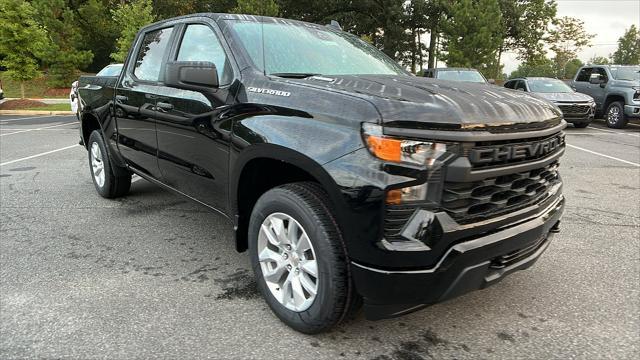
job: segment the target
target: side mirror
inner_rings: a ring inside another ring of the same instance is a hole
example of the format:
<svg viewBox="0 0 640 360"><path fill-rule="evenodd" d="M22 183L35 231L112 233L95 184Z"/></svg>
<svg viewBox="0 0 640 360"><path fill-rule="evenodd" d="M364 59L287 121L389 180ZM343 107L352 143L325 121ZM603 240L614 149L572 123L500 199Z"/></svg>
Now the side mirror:
<svg viewBox="0 0 640 360"><path fill-rule="evenodd" d="M495 85L496 82L495 79L489 79L487 80L489 84Z"/></svg>
<svg viewBox="0 0 640 360"><path fill-rule="evenodd" d="M165 75L165 85L168 86L183 89L199 91L211 91L219 86L219 81L216 67L212 62L192 61L171 61L166 64Z"/></svg>

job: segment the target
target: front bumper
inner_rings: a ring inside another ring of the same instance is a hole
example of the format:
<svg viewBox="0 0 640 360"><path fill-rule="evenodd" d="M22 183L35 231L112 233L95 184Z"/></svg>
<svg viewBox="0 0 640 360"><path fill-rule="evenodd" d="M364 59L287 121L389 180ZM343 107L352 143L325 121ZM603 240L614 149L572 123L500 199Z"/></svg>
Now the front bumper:
<svg viewBox="0 0 640 360"><path fill-rule="evenodd" d="M625 105L624 108L624 113L629 117L640 117L640 105Z"/></svg>
<svg viewBox="0 0 640 360"><path fill-rule="evenodd" d="M357 290L364 299L365 314L367 318L373 320L399 316L419 309L426 306L458 296L473 290L484 288L497 282L510 273L530 267L547 248L555 232L559 230L560 218L564 209L564 198L560 195L552 204L544 209L535 217L516 225L458 243L449 248L435 266L425 269L403 271L379 269L353 262L352 273Z"/></svg>

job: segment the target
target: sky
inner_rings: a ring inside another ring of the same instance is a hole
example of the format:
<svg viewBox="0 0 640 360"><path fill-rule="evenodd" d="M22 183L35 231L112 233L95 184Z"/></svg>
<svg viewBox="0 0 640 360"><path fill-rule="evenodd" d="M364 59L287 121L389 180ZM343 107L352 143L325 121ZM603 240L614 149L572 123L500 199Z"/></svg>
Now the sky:
<svg viewBox="0 0 640 360"><path fill-rule="evenodd" d="M640 0L557 0L557 17L569 16L583 20L586 32L593 35L592 46L581 51L578 56L584 63L595 55L607 57L617 49L617 41L633 23L640 28ZM520 63L513 54L506 54L503 58L504 72L508 74L515 70Z"/></svg>

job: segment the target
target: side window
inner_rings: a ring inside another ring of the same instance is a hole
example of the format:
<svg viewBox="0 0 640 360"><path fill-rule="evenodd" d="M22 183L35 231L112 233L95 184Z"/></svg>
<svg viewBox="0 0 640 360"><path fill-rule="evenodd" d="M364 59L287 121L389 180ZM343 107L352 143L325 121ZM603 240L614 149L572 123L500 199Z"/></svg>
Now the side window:
<svg viewBox="0 0 640 360"><path fill-rule="evenodd" d="M222 46L216 35L210 27L200 24L193 24L187 26L178 52L177 61L203 61L212 62L216 67L218 75L219 83L223 85L230 83L232 75L226 55Z"/></svg>
<svg viewBox="0 0 640 360"><path fill-rule="evenodd" d="M516 88L514 89L519 90L526 91L526 89L525 82L522 80L518 80L517 83Z"/></svg>
<svg viewBox="0 0 640 360"><path fill-rule="evenodd" d="M141 80L152 81L159 81L160 75L161 67L173 28L166 28L147 33L145 34L138 52L133 73L134 73L135 77Z"/></svg>
<svg viewBox="0 0 640 360"><path fill-rule="evenodd" d="M593 68L585 68L581 69L575 81L584 82L588 82L590 77L593 70Z"/></svg>
<svg viewBox="0 0 640 360"><path fill-rule="evenodd" d="M504 85L505 88L513 89L514 87L515 81L507 81Z"/></svg>

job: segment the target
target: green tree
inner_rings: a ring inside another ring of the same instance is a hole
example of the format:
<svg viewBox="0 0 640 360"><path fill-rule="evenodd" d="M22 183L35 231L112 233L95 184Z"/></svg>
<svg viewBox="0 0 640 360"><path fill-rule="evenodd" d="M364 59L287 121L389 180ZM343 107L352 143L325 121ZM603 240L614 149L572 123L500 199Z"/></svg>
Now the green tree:
<svg viewBox="0 0 640 360"><path fill-rule="evenodd" d="M609 59L605 57L599 56L594 55L588 62L589 64L600 65L605 65L609 64Z"/></svg>
<svg viewBox="0 0 640 360"><path fill-rule="evenodd" d="M137 33L141 27L151 23L156 19L153 13L152 0L134 0L129 3L123 3L115 9L111 11L113 22L118 25L121 30L120 35L116 41L115 48L115 52L111 53L110 57L116 62L120 63L124 62Z"/></svg>
<svg viewBox="0 0 640 360"><path fill-rule="evenodd" d="M533 64L538 61L544 60L545 56L544 45L544 39L552 20L555 16L557 11L557 6L554 0L499 0L502 17L501 25L504 36L497 55L497 63L501 63L501 56L504 51L514 51L518 54L518 58L529 64Z"/></svg>
<svg viewBox="0 0 640 360"><path fill-rule="evenodd" d="M509 75L509 78L530 77L555 77L556 73L555 65L552 60L545 58L540 59L536 59L536 61L532 63L524 62L519 65L518 68Z"/></svg>
<svg viewBox="0 0 640 360"><path fill-rule="evenodd" d="M93 57L91 50L82 50L82 35L77 25L75 13L66 0L31 0L33 5L37 12L37 19L42 27L46 30L49 40L43 50L42 59L49 68L49 84L54 87L68 87L73 80L78 77L78 69L83 68L91 62Z"/></svg>
<svg viewBox="0 0 640 360"><path fill-rule="evenodd" d="M582 61L577 58L575 58L568 61L564 66L565 67L560 68L559 64L556 64L556 77L562 79L566 79L574 77L578 71L584 64Z"/></svg>
<svg viewBox="0 0 640 360"><path fill-rule="evenodd" d="M618 47L611 57L611 59L614 64L627 65L636 65L640 64L640 33L635 25L632 25L618 41Z"/></svg>
<svg viewBox="0 0 640 360"><path fill-rule="evenodd" d="M461 0L451 4L449 11L449 17L444 28L443 36L446 53L443 57L449 67L468 67L477 68L483 72L495 66L496 55L502 41L501 14L497 0Z"/></svg>
<svg viewBox="0 0 640 360"><path fill-rule="evenodd" d="M25 98L24 82L40 76L38 56L47 41L45 32L40 28L34 19L36 15L35 10L28 1L20 0L0 0L0 45L0 64L7 67L7 76L16 81L19 81L21 86L21 97Z"/></svg>
<svg viewBox="0 0 640 360"><path fill-rule="evenodd" d="M554 60L561 72L558 77L564 78L569 74L566 71L566 66L569 61L577 58L577 53L582 49L590 44L590 39L594 36L585 31L584 26L584 22L576 18L568 17L556 18L553 22L554 28L549 31L548 41L551 49L555 54Z"/></svg>
<svg viewBox="0 0 640 360"><path fill-rule="evenodd" d="M277 3L273 0L238 0L236 7L232 9L232 12L242 14L246 14L266 16L272 16L274 17L279 15L279 8Z"/></svg>
<svg viewBox="0 0 640 360"><path fill-rule="evenodd" d="M82 39L81 43L78 45L80 50L91 50L94 55L92 61L87 67L81 69L92 72L96 72L111 62L110 54L114 52L116 40L120 34L121 30L120 26L114 22L111 16L111 10L122 2L119 0L76 0L71 4L77 4L70 7L73 11L76 25L79 28Z"/></svg>

